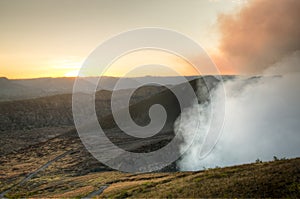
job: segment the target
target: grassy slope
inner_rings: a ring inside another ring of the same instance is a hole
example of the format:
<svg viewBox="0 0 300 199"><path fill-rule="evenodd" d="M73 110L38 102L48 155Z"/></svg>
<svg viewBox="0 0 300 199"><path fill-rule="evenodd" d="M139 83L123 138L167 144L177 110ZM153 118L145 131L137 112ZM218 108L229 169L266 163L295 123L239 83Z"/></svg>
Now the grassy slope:
<svg viewBox="0 0 300 199"><path fill-rule="evenodd" d="M300 172L299 168L300 162L300 158L288 160L281 160L272 162L258 163L222 168L212 169L196 172L155 173L141 174L132 174L116 172L96 172L78 176L55 172L54 171L65 167L69 157L65 157L60 161L58 161L32 179L21 186L14 189L5 196L12 197L84 197L97 190L103 186L107 186L103 193L95 197L123 198L126 197L140 198L149 197L147 198L159 197L168 198L181 197L185 198L200 197L291 197L296 198L300 197Z"/></svg>
<svg viewBox="0 0 300 199"><path fill-rule="evenodd" d="M142 181L137 186L133 185L138 182L132 183L132 187L126 187L128 182L122 182L118 184L113 184L111 187L107 188L101 196L106 197L126 197L151 198L155 197L168 198L181 197L185 198L198 197L300 197L300 172L299 168L300 159L293 159L295 160L290 160L244 165L218 169L213 169L200 172L178 173L168 175L159 179L154 179Z"/></svg>

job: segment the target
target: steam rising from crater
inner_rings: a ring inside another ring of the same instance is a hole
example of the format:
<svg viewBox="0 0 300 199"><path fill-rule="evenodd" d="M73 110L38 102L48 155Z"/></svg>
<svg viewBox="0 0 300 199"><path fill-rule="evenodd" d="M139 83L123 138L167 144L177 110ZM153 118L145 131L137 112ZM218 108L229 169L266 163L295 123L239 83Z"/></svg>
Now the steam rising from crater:
<svg viewBox="0 0 300 199"><path fill-rule="evenodd" d="M181 118L184 123L184 129L179 129L175 125L175 131L183 133L183 142L182 146L192 138L189 133L194 127L195 119L199 118L200 123L200 127L192 145L187 153L185 153L178 164L181 170L199 170L205 167L225 166L253 162L258 158L265 161L273 159L273 156L290 158L291 157L300 157L300 73L287 73L280 76L265 76L258 78L238 78L225 82L225 86L227 97L225 102L226 108L225 124L219 141L209 155L202 160L199 156L201 153L204 135L209 127L208 122L210 108L210 104L195 105L181 114ZM293 53L290 57L286 57L269 69L267 70L266 74L283 69L299 67L300 59L299 53ZM219 89L214 89L213 97L218 95ZM200 117L198 112L194 110L200 110Z"/></svg>
<svg viewBox="0 0 300 199"><path fill-rule="evenodd" d="M261 78L239 78L226 82L224 86L227 94L225 124L220 138L217 144L208 156L202 160L200 156L206 131L213 126L209 126L207 121L210 115L211 104L196 105L189 110L185 110L181 115L181 119L185 122L185 128L179 129L175 124L175 131L183 134L183 147L188 140L194 139L189 136L194 120L198 118L201 125L192 145L179 162L180 170L198 170L206 167L225 166L253 162L258 158L264 160L271 160L273 156L282 157L300 157L300 66L300 28L298 20L300 16L300 1L294 0L271 1L267 0L253 0L236 14L232 15L220 15L218 23L222 37L220 41L221 63L227 63L239 73L263 73ZM217 88L212 93L212 97L216 99L221 89ZM202 112L198 115L192 109L196 107Z"/></svg>

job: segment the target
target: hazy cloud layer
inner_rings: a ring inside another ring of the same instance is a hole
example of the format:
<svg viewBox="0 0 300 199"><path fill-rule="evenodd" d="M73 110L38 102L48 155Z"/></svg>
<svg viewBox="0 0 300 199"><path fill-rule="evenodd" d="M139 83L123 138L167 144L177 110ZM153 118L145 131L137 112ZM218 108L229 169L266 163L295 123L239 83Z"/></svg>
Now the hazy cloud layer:
<svg viewBox="0 0 300 199"><path fill-rule="evenodd" d="M263 71L271 65L278 61L283 57L288 55L296 51L300 50L300 27L299 23L300 15L300 0L278 0L274 1L266 0L251 0L249 4L242 9L237 13L233 15L223 15L219 16L218 23L221 34L220 49L223 59L223 61L219 63L222 67L232 67L236 72L243 73L255 73ZM300 71L300 67L297 67L299 72Z"/></svg>

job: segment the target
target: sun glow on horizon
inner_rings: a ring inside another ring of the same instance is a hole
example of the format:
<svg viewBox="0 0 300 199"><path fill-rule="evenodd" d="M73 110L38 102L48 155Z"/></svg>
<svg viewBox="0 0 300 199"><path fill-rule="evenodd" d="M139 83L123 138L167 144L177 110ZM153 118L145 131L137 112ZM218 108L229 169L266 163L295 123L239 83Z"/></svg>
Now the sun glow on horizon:
<svg viewBox="0 0 300 199"><path fill-rule="evenodd" d="M69 72L68 72L64 74L64 77L77 77L78 76L79 70L74 70Z"/></svg>
<svg viewBox="0 0 300 199"><path fill-rule="evenodd" d="M68 57L70 58L55 61L51 63L53 70L56 70L59 74L60 72L59 76L70 77L74 77L78 76L79 71L82 65L82 59L81 59L77 57Z"/></svg>

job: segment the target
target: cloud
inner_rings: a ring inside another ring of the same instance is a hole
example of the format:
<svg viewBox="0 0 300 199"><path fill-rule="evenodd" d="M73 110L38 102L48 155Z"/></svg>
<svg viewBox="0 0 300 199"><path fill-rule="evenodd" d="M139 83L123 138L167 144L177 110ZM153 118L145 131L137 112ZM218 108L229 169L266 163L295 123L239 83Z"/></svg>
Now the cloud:
<svg viewBox="0 0 300 199"><path fill-rule="evenodd" d="M278 0L274 1L266 0L253 0L238 12L234 14L224 14L219 16L218 21L218 25L221 35L219 50L224 61L222 62L219 61L219 66L225 68L231 67L235 71L239 73L259 73L278 61L283 57L288 55L296 51L300 50L300 27L299 23L300 15L300 0ZM298 71L300 71L300 67L298 67Z"/></svg>

